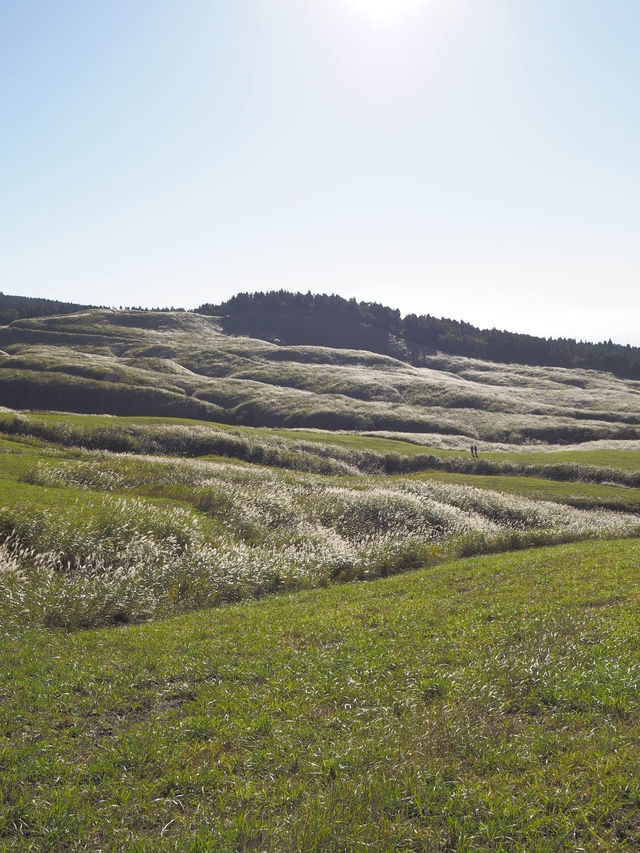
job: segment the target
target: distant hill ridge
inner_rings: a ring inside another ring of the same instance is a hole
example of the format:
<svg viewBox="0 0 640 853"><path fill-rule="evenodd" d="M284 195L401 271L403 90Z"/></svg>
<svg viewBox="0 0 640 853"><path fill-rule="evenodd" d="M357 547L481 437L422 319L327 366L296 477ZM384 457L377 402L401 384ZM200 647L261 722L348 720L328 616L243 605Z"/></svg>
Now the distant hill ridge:
<svg viewBox="0 0 640 853"><path fill-rule="evenodd" d="M0 326L8 325L16 320L64 315L99 307L95 305L82 304L50 299L6 294L0 291ZM181 311L185 309L163 308L145 309L140 307L134 308L128 307L124 310L164 312Z"/></svg>
<svg viewBox="0 0 640 853"><path fill-rule="evenodd" d="M535 442L576 443L587 441L640 439L640 399L638 382L602 371L562 367L507 364L430 351L427 344L405 336L409 320L381 306L350 304L350 314L340 314L344 299L319 310L323 297L310 297L311 308L290 309L285 300L280 309L261 307L259 297L249 297L248 311L215 311L211 317L197 312L98 309L92 308L65 314L17 319L0 328L0 405L12 408L100 414L191 418L237 425L421 433L468 437L464 440L516 444ZM333 346L284 343L293 339L331 342Z"/></svg>
<svg viewBox="0 0 640 853"><path fill-rule="evenodd" d="M219 317L222 329L229 335L246 335L286 345L321 346L343 349L359 349L390 356L418 365L437 352L502 363L601 370L629 379L640 379L640 348L611 342L590 343L568 338L546 338L494 329L481 329L463 321L412 314L403 317L399 311L374 302L360 302L334 295L279 291L240 293L219 304L204 303L194 313ZM4 294L0 291L0 326L6 326L18 320L70 314L96 307L57 300ZM177 309L159 308L152 312L170 313ZM127 325L126 315L121 314L121 325ZM146 309L136 308L130 310L147 313Z"/></svg>
<svg viewBox="0 0 640 853"><path fill-rule="evenodd" d="M640 379L640 348L611 342L590 343L568 338L551 339L493 329L481 329L463 321L412 314L401 316L400 312L377 303L359 302L336 295L294 293L281 290L255 293L241 293L220 304L202 304L196 312L221 317L222 328L229 334L242 334L290 345L309 345L368 350L406 360L418 365L436 351L497 362L556 367L582 368L608 371L625 378Z"/></svg>

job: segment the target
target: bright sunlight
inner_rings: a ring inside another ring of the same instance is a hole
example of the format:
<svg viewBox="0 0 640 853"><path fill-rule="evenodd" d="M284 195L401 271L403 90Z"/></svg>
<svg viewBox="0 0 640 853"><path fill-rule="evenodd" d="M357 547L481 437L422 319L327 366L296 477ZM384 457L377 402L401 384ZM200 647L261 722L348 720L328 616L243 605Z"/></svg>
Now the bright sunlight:
<svg viewBox="0 0 640 853"><path fill-rule="evenodd" d="M378 25L394 22L414 12L418 11L426 5L427 0L347 0L348 5L358 14L372 23Z"/></svg>

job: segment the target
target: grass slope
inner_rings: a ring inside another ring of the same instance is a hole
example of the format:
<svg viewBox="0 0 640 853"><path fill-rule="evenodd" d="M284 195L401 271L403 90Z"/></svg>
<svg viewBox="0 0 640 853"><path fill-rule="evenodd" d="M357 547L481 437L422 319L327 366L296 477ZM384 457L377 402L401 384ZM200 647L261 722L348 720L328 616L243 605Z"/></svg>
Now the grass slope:
<svg viewBox="0 0 640 853"><path fill-rule="evenodd" d="M297 594L190 615L154 624L72 634L33 632L4 637L0 674L0 843L5 850L101 850L446 851L635 851L640 846L638 728L640 721L640 583L637 571L640 541L581 544L467 560L380 582Z"/></svg>
<svg viewBox="0 0 640 853"><path fill-rule="evenodd" d="M451 450L438 455L413 454L416 444L388 441L394 452L384 453L386 439L340 435L339 442L303 441L293 433L151 419L26 414L0 413L0 493L0 626L41 625L71 629L147 619L271 593L385 576L443 562L451 558L576 540L640 536L640 489L601 482L612 475L636 483L638 472L573 464L561 467L562 481L551 479L558 465L541 468L546 480L525 476L531 467L466 458ZM388 476L383 471L419 470L432 469L420 475ZM403 445L412 451L404 456L396 450Z"/></svg>
<svg viewBox="0 0 640 853"><path fill-rule="evenodd" d="M252 338L224 334L216 318L184 313L91 310L65 316L17 320L0 330L0 403L16 408L45 408L90 413L173 416L259 426L362 430L390 430L458 437L464 443L581 442L606 439L629 440L640 439L640 383L593 371L497 364L454 356L428 356L419 368L393 358L364 351L307 346L281 346Z"/></svg>
<svg viewBox="0 0 640 853"><path fill-rule="evenodd" d="M588 508L599 507L631 512L640 512L640 489L616 485L597 484L582 482L561 482L527 476L492 476L432 472L415 477L432 479L439 482L469 485L482 489L487 489L539 500L556 502L570 506Z"/></svg>
<svg viewBox="0 0 640 853"><path fill-rule="evenodd" d="M640 384L589 371L520 367L431 354L420 368L370 352L275 344L223 334L216 319L181 313L92 310L71 315L18 320L0 330L0 402L10 406L72 410L76 413L0 411L0 850L376 850L473 851L637 850L640 845L637 733L640 689L638 620L640 531ZM562 542L574 544L532 552L524 548ZM481 442L481 459L470 458L469 444ZM490 555L451 563L451 557Z"/></svg>
<svg viewBox="0 0 640 853"><path fill-rule="evenodd" d="M561 480L577 480L601 483L609 481L632 487L640 485L640 446L617 448L614 440L605 448L521 453L517 451L484 452L478 460L471 458L467 448L459 449L435 447L388 436L344 434L318 430L311 431L238 427L183 418L133 417L117 417L106 415L80 415L69 413L0 411L0 428L8 438L13 435L65 445L97 449L134 452L156 452L201 457L221 455L288 468L316 471L320 473L349 473L347 466L351 466L352 473L405 473L424 470L444 470L468 474L520 475Z"/></svg>

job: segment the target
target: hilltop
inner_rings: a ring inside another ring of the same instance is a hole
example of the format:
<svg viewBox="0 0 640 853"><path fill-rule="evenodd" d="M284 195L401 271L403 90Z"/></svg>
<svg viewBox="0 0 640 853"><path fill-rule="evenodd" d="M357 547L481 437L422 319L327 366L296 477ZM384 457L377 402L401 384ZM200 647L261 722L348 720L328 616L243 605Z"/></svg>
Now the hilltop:
<svg viewBox="0 0 640 853"><path fill-rule="evenodd" d="M8 324L17 319L72 313L90 306L80 304L49 299L11 295L0 292L0 324Z"/></svg>
<svg viewBox="0 0 640 853"><path fill-rule="evenodd" d="M241 293L218 305L206 304L197 309L200 313L220 316L224 330L236 334L245 334L287 344L312 344L343 348L356 347L393 356L417 364L423 363L426 356L441 352L503 363L514 363L538 366L574 367L609 371L621 376L640 379L640 348L615 344L611 341L591 343L568 338L553 339L495 329L482 329L463 321L412 314L402 317L399 311L376 303L347 300L337 295L291 293L284 290L264 293Z"/></svg>

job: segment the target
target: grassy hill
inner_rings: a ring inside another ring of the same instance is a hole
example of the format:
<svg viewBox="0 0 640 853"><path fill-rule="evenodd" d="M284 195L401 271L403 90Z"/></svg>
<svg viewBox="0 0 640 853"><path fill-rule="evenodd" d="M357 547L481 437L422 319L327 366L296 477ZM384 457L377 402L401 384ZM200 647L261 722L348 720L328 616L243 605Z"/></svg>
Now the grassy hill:
<svg viewBox="0 0 640 853"><path fill-rule="evenodd" d="M28 318L73 313L89 306L48 299L10 295L0 292L0 324L5 325L20 318Z"/></svg>
<svg viewBox="0 0 640 853"><path fill-rule="evenodd" d="M640 348L607 342L593 343L564 338L554 339L492 329L482 329L462 321L412 314L402 317L399 311L376 303L348 300L334 295L280 291L239 293L219 305L204 304L198 309L201 313L221 316L224 330L234 334L243 334L287 344L313 344L341 348L355 347L389 355L421 365L426 356L441 352L505 363L608 370L625 377L640 379Z"/></svg>
<svg viewBox="0 0 640 853"><path fill-rule="evenodd" d="M506 365L441 354L426 356L420 368L388 356L365 351L311 346L282 346L257 339L224 334L218 318L180 312L115 311L96 309L65 316L22 319L0 329L0 402L9 407L112 414L186 417L226 423L259 426L405 432L429 435L428 444L441 444L445 436L456 438L460 447L479 440L486 449L497 443L577 443L600 440L635 440L640 438L640 383L591 370Z"/></svg>
<svg viewBox="0 0 640 853"><path fill-rule="evenodd" d="M640 519L640 384L594 370L500 364L437 353L425 354L420 366L374 351L283 344L229 334L218 317L185 313L90 309L66 315L22 318L0 328L0 691L0 850L382 851L634 851L640 846L637 741L640 677L637 661Z"/></svg>

